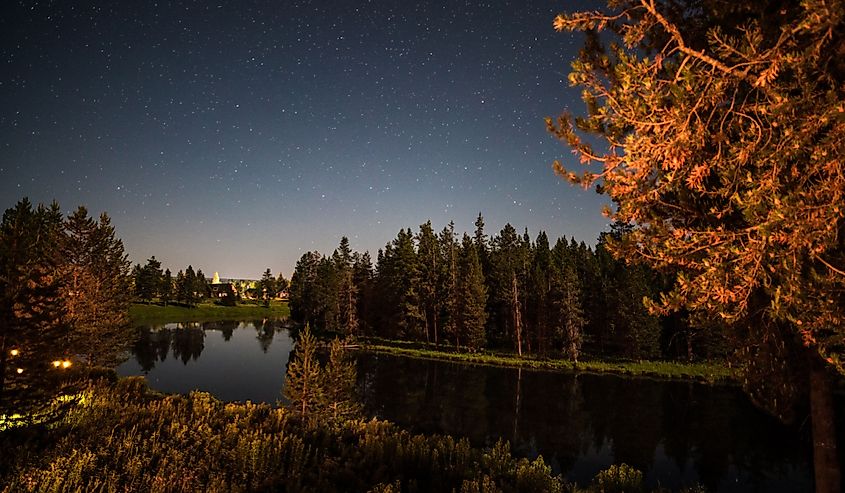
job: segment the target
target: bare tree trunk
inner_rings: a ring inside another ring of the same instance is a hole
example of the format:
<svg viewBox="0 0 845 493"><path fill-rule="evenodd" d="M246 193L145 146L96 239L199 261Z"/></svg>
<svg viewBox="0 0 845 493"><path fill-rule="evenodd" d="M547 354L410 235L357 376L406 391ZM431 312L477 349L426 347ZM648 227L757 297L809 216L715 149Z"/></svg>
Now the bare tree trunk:
<svg viewBox="0 0 845 493"><path fill-rule="evenodd" d="M811 356L810 369L810 402L813 442L813 458L815 477L815 491L821 493L840 493L841 475L837 453L833 401L832 397L833 385L827 371L818 360L816 356Z"/></svg>

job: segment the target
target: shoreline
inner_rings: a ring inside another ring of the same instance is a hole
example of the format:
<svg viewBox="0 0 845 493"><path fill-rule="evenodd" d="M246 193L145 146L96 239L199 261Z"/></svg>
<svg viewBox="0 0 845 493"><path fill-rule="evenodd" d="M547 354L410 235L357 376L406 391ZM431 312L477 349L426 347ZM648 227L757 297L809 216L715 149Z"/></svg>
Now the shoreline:
<svg viewBox="0 0 845 493"><path fill-rule="evenodd" d="M432 347L428 347L423 343L417 343L369 338L361 338L361 350L378 354L388 354L396 356L489 366L568 372L603 374L613 374L621 376L681 381L692 381L713 385L737 385L738 370L725 366L719 362L688 363L671 361L616 361L584 360L575 364L567 360L546 358L538 358L533 356L519 357L515 355L487 352L466 352L446 351ZM404 346L424 346L422 347L401 347Z"/></svg>

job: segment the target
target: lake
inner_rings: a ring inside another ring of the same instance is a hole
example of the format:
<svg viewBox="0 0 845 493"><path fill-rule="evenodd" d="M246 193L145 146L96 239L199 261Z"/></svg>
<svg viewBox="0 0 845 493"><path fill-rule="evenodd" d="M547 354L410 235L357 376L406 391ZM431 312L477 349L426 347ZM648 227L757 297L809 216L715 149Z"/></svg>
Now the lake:
<svg viewBox="0 0 845 493"><path fill-rule="evenodd" d="M812 491L809 423L788 427L755 408L738 388L608 375L561 373L468 365L379 354L358 355L358 385L366 413L419 432L446 433L467 438L476 446L492 446L500 437L510 441L515 454L531 458L542 455L555 471L583 485L597 473L613 463L625 462L643 471L648 485L675 488L698 481L712 491ZM210 392L222 400L231 400L275 403L281 399L285 368L294 344L281 322L218 322L199 324L169 324L159 328L142 327L130 358L117 369L120 375L145 375L151 387L160 391L185 393L197 389Z"/></svg>

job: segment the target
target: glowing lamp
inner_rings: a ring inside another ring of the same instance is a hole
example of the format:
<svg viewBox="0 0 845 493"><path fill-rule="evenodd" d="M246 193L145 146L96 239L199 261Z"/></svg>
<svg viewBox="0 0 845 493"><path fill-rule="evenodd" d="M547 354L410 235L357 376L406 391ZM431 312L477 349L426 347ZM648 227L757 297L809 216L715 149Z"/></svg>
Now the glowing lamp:
<svg viewBox="0 0 845 493"><path fill-rule="evenodd" d="M61 362L62 368L69 368L72 364L72 362L68 360L65 360Z"/></svg>
<svg viewBox="0 0 845 493"><path fill-rule="evenodd" d="M52 365L57 368L62 365L62 361L56 360L52 362Z"/></svg>
<svg viewBox="0 0 845 493"><path fill-rule="evenodd" d="M18 374L22 374L24 371L24 369L22 368L17 368L17 370L16 370Z"/></svg>
<svg viewBox="0 0 845 493"><path fill-rule="evenodd" d="M10 352L11 356L15 356L19 355L19 350L17 349L12 349Z"/></svg>

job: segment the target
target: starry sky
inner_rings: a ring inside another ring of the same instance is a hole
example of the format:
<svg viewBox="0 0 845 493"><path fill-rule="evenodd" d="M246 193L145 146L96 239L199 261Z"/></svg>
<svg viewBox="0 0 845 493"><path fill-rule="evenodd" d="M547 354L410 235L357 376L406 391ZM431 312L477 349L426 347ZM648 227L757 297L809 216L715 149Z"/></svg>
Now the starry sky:
<svg viewBox="0 0 845 493"><path fill-rule="evenodd" d="M93 213L108 212L134 264L154 255L175 272L189 265L227 277L256 278L266 267L289 276L297 259L309 249L329 254L345 234L354 250L375 252L406 226L415 229L429 218L437 231L454 219L457 231L471 231L478 212L483 213L488 234L496 234L507 221L532 235L544 229L552 239L564 235L592 243L607 224L599 211L608 199L557 179L550 167L555 158L574 159L568 149L546 132L543 118L568 110L584 113L578 89L568 87L569 64L582 42L580 35L554 32L551 21L558 12L595 7L585 1L312 1L20 1L0 2L0 203L4 210L26 195L34 202L58 201L67 212L83 204Z"/></svg>

